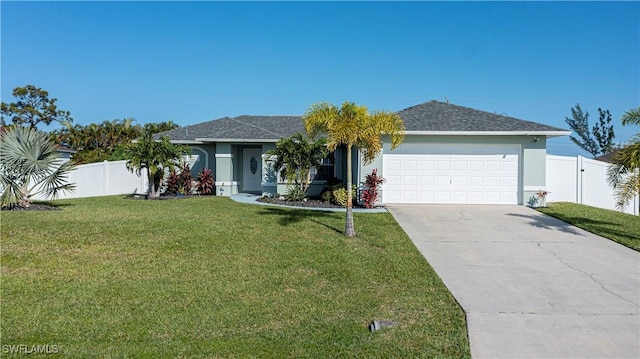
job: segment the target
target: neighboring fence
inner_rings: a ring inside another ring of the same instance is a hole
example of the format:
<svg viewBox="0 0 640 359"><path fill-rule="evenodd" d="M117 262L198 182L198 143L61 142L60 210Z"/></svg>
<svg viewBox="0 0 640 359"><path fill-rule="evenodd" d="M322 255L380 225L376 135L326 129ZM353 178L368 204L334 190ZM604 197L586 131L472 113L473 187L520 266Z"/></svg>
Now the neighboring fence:
<svg viewBox="0 0 640 359"><path fill-rule="evenodd" d="M76 198L138 193L142 194L147 192L147 177L145 172L140 176L128 171L126 167L126 161L124 161L103 162L79 165L70 173L68 183L75 183L76 189L71 193L63 193L59 198Z"/></svg>
<svg viewBox="0 0 640 359"><path fill-rule="evenodd" d="M547 202L573 202L606 209L617 210L614 191L609 185L607 174L608 163L582 157L571 157L547 155L546 162L546 189L549 193L547 197ZM622 211L639 216L640 199L637 195Z"/></svg>

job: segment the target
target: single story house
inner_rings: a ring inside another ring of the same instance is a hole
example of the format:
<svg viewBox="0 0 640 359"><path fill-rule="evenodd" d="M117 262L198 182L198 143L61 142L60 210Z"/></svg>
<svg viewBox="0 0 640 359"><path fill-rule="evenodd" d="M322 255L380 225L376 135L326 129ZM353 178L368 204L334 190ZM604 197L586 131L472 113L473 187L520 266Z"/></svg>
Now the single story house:
<svg viewBox="0 0 640 359"><path fill-rule="evenodd" d="M546 162L546 140L552 137L569 135L570 131L542 124L438 101L430 101L396 112L405 122L406 134L404 142L394 150L390 149L388 139L383 138L383 151L373 163L363 166L357 148L353 153L353 184L364 183L367 174L376 168L386 180L381 189L381 202L389 203L527 204L530 198L545 188ZM302 116L250 116L244 115L232 118L226 117L161 133L155 136L168 136L173 143L188 144L198 159L192 170L195 174L206 166L214 171L217 195L227 196L243 192L262 194L285 194L287 185L275 173L265 153L274 147L279 139L304 130ZM319 193L331 176L346 180L346 150L340 148L312 172L313 180L310 194Z"/></svg>

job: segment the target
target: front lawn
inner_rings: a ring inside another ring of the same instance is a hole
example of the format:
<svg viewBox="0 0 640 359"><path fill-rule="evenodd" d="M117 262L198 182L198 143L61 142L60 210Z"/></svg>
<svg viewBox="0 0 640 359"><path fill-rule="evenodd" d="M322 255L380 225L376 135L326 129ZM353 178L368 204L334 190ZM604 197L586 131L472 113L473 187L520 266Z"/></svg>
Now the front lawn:
<svg viewBox="0 0 640 359"><path fill-rule="evenodd" d="M125 200L118 196L60 201L63 211L31 212L1 212L1 337L4 351L10 345L54 345L64 357L409 357L445 358L470 357L463 311L390 214L354 214L358 238L343 238L343 214L238 204L226 198L210 197L160 201ZM366 326L374 319L397 321L397 326L370 333Z"/></svg>
<svg viewBox="0 0 640 359"><path fill-rule="evenodd" d="M588 231L601 236L615 241L637 251L640 251L640 217L615 211L597 208L580 204L562 202L558 203L553 203L550 207L537 209L541 212Z"/></svg>

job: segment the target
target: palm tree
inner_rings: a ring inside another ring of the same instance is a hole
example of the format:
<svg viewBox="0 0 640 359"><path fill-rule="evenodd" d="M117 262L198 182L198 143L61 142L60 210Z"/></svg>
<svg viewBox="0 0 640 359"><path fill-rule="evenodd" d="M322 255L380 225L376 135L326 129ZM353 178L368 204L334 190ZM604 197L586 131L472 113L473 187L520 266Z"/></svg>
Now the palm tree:
<svg viewBox="0 0 640 359"><path fill-rule="evenodd" d="M125 155L128 160L126 165L130 172L135 171L139 176L143 169L147 169L147 173L150 189L150 198L158 198L160 194L160 183L164 174L165 169L169 169L177 165L181 156L189 153L189 149L183 146L172 144L168 137L164 136L158 141L154 140L151 132L147 130L137 142L129 145L125 149Z"/></svg>
<svg viewBox="0 0 640 359"><path fill-rule="evenodd" d="M288 138L282 138L276 144L276 148L267 152L267 155L274 157L274 168L277 172L281 172L284 178L290 183L295 182L303 192L307 191L310 181L310 168L319 166L328 153L326 146L326 141L323 137L313 141L307 138L302 133L297 133Z"/></svg>
<svg viewBox="0 0 640 359"><path fill-rule="evenodd" d="M74 168L69 161L60 163L60 155L56 150L57 145L51 140L49 135L31 127L12 126L0 134L2 149L0 153L0 187L2 191L0 198L0 206L9 208L17 206L28 207L33 197L38 194L43 194L45 198L56 199L61 192L72 192L76 186L67 182L67 177L70 171Z"/></svg>
<svg viewBox="0 0 640 359"><path fill-rule="evenodd" d="M610 185L615 189L616 201L617 208L621 209L632 200L635 195L640 193L640 132L633 136L629 144L617 152L613 159L613 163L608 167L608 176ZM627 111L622 117L621 121L624 126L629 125L640 125L640 107Z"/></svg>
<svg viewBox="0 0 640 359"><path fill-rule="evenodd" d="M318 103L310 106L303 117L306 129L311 137L321 134L327 135L327 146L330 151L334 151L340 145L346 146L347 154L347 202L345 235L351 237L355 236L352 209L352 150L354 146L361 149L363 155L362 159L365 164L371 163L382 151L382 135L388 135L391 140L391 149L396 147L404 140L404 124L401 118L396 114L383 111L369 113L365 106L359 106L350 102L344 102L340 108L328 103Z"/></svg>

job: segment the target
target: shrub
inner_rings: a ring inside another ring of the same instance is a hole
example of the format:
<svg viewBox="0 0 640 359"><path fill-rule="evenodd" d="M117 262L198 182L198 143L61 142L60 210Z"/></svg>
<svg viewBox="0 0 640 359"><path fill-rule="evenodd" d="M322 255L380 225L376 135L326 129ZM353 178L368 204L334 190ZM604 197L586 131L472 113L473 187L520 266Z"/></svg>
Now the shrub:
<svg viewBox="0 0 640 359"><path fill-rule="evenodd" d="M178 193L183 194L188 194L192 192L193 186L192 182L193 180L191 173L189 164L183 161L180 166L180 172L178 186Z"/></svg>
<svg viewBox="0 0 640 359"><path fill-rule="evenodd" d="M298 186L290 186L287 188L287 192L285 195L285 200L290 201L294 201L298 202L304 200L304 199L306 195L305 191L300 187Z"/></svg>
<svg viewBox="0 0 640 359"><path fill-rule="evenodd" d="M321 197L322 201L327 202L331 202L333 198L333 194L331 190L326 190L326 189L322 191Z"/></svg>
<svg viewBox="0 0 640 359"><path fill-rule="evenodd" d="M386 181L382 176L377 176L377 169L373 169L372 173L366 176L365 186L368 188L363 192L362 197L366 208L373 208L378 198L378 187Z"/></svg>
<svg viewBox="0 0 640 359"><path fill-rule="evenodd" d="M333 202L333 191L338 188L346 186L345 185L345 184L341 182L341 180L335 177L330 177L326 182L326 184L320 194L321 199L326 202Z"/></svg>
<svg viewBox="0 0 640 359"><path fill-rule="evenodd" d="M345 188L337 188L332 192L332 196L334 203L344 207L347 203L347 192Z"/></svg>
<svg viewBox="0 0 640 359"><path fill-rule="evenodd" d="M169 172L169 174L166 181L166 187L165 194L168 195L175 195L178 193L179 181L179 177L175 169L176 168L171 168Z"/></svg>
<svg viewBox="0 0 640 359"><path fill-rule="evenodd" d="M164 193L167 195L175 195L180 194L185 195L191 193L194 187L193 182L194 182L190 171L190 167L187 162L182 162L179 166L177 171L175 167L173 167L169 170L169 174L165 182L165 189ZM163 172L158 172L161 174Z"/></svg>
<svg viewBox="0 0 640 359"><path fill-rule="evenodd" d="M212 170L208 168L205 168L201 171L200 171L197 177L197 182L196 189L199 194L204 195L210 195L214 193L214 186L215 184L213 175Z"/></svg>
<svg viewBox="0 0 640 359"><path fill-rule="evenodd" d="M332 192L333 203L334 203L341 206L346 207L347 203L347 189L344 187L339 187L335 189ZM356 197L356 187L352 185L352 204L355 199Z"/></svg>

